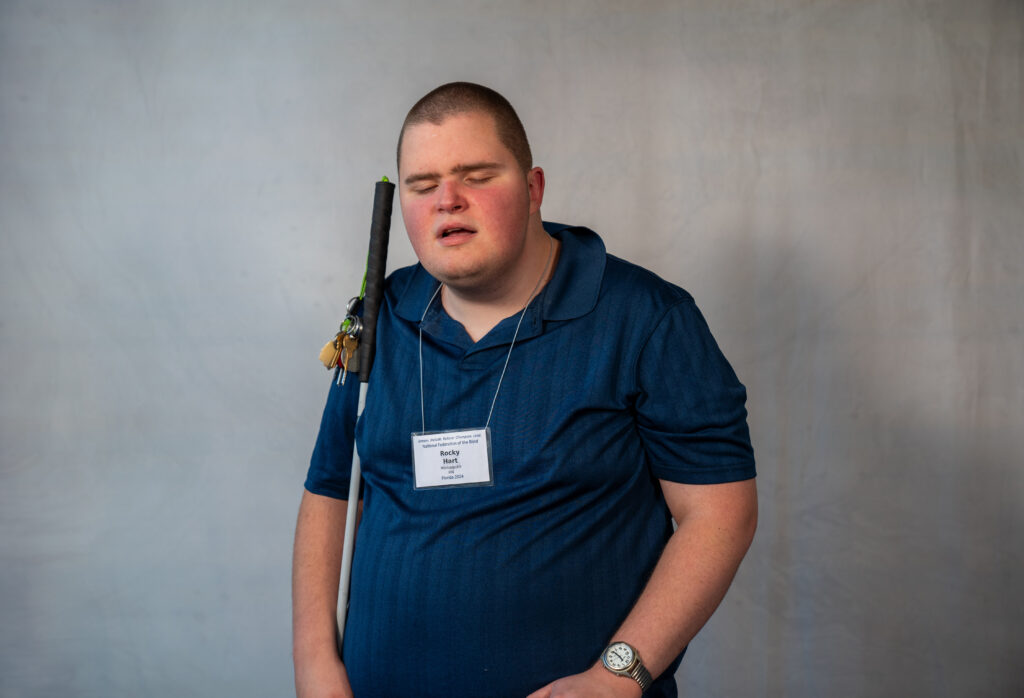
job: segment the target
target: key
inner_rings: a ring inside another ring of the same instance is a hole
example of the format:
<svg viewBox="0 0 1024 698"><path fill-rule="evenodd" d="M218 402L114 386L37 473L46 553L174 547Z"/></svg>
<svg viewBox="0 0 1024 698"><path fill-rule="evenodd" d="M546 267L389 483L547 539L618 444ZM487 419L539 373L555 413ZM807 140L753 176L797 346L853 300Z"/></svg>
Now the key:
<svg viewBox="0 0 1024 698"><path fill-rule="evenodd" d="M342 334L339 332L334 339L325 344L320 353L319 358L328 370L330 370L338 366L339 360L342 353Z"/></svg>
<svg viewBox="0 0 1024 698"><path fill-rule="evenodd" d="M342 360L347 370L352 371L359 371L359 356L357 351L359 343L358 339L346 334L342 338Z"/></svg>
<svg viewBox="0 0 1024 698"><path fill-rule="evenodd" d="M338 380L338 385L344 385L348 371L358 371L358 355L357 351L358 345L358 339L347 334L342 334L342 348L340 356L340 363L342 370Z"/></svg>

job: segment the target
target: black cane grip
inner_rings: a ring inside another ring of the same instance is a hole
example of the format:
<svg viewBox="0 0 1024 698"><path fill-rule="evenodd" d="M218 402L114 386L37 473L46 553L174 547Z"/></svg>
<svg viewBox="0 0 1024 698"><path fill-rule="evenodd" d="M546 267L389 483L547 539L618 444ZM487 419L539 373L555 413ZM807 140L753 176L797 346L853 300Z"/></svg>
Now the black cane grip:
<svg viewBox="0 0 1024 698"><path fill-rule="evenodd" d="M359 342L360 381L364 383L368 382L375 355L377 318L383 295L392 208L395 185L387 181L376 182L373 208L362 319L363 327Z"/></svg>

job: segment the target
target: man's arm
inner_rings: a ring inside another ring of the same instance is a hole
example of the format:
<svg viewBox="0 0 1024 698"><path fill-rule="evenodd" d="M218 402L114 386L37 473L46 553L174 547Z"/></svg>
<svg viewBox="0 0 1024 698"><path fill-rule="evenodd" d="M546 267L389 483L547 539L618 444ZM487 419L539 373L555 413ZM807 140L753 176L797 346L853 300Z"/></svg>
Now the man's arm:
<svg viewBox="0 0 1024 698"><path fill-rule="evenodd" d="M296 693L299 698L351 698L352 694L345 669L338 654L336 640L336 619L342 546L347 508L347 501L314 494L304 490L299 512L293 554L293 658L295 670Z"/></svg>
<svg viewBox="0 0 1024 698"><path fill-rule="evenodd" d="M678 526L668 542L643 592L630 613L611 640L621 640L635 646L652 675L657 677L667 668L710 617L723 598L753 538L757 519L757 499L755 480L713 485L688 485L660 480L668 506ZM598 662L586 672L558 680L534 693L528 698L547 698L641 696L640 686L632 679L613 675Z"/></svg>

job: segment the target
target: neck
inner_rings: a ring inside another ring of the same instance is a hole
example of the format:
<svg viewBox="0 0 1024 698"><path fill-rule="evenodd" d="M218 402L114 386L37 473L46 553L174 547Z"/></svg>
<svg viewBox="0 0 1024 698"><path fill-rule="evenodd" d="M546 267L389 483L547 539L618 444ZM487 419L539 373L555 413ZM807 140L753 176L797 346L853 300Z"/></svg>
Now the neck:
<svg viewBox="0 0 1024 698"><path fill-rule="evenodd" d="M441 301L447 313L454 319L461 323L473 341L478 341L502 320L522 310L546 284L553 274L557 259L560 243L545 232L539 225L539 235L532 233L529 240L524 268L532 273L519 274L517 278L509 277L504 284L491 288L459 289L445 285L441 292Z"/></svg>

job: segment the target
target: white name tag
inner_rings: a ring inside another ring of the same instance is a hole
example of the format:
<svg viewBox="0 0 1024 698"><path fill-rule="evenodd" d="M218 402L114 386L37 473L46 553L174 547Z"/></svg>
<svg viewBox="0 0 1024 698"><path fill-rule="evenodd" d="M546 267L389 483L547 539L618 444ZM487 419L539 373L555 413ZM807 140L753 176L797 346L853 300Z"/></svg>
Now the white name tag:
<svg viewBox="0 0 1024 698"><path fill-rule="evenodd" d="M412 447L415 476L415 489L464 486L489 486L493 484L489 428L412 433Z"/></svg>

